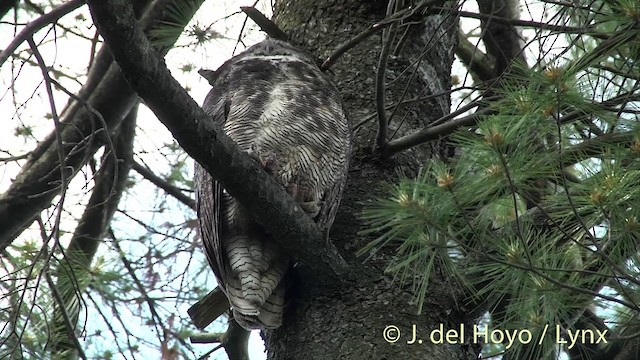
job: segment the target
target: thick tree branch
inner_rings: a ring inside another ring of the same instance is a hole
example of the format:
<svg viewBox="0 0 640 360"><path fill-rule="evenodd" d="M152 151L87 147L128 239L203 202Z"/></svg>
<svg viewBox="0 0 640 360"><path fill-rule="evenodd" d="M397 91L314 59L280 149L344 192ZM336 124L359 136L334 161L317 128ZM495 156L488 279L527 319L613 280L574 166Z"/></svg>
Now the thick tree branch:
<svg viewBox="0 0 640 360"><path fill-rule="evenodd" d="M3 0L5 1L0 1L0 19L1 19L13 8L17 5L19 0Z"/></svg>
<svg viewBox="0 0 640 360"><path fill-rule="evenodd" d="M477 0L478 5L481 13L486 16L481 23L483 31L482 39L487 49L488 55L492 56L496 61L494 69L494 78L502 75L511 65L514 61L518 61L522 64L526 64L526 60L523 54L521 43L521 37L518 30L514 26L503 21L497 21L493 18L508 19L517 19L519 8L516 0Z"/></svg>
<svg viewBox="0 0 640 360"><path fill-rule="evenodd" d="M129 82L159 119L170 131L179 144L249 210L259 223L269 229L277 243L286 251L302 260L303 264L314 270L305 272L308 277L329 281L338 281L341 275L346 274L346 264L333 246L326 246L319 228L301 209L281 186L240 149L197 104L171 75L162 60L152 48L141 29L136 26L130 3L124 0L103 1L92 0L88 2L95 23Z"/></svg>
<svg viewBox="0 0 640 360"><path fill-rule="evenodd" d="M444 137L454 132L462 127L474 126L479 121L480 116L488 114L490 110L486 109L479 110L472 114L445 122L437 125L428 127L424 129L408 135L396 140L391 141L384 150L383 157L389 157L394 154L426 142L436 140Z"/></svg>
<svg viewBox="0 0 640 360"><path fill-rule="evenodd" d="M475 83L479 83L494 80L494 74L493 70L495 66L495 60L490 58L488 55L483 52L466 37L461 30L459 29L458 44L455 49L455 53L463 64L468 68Z"/></svg>
<svg viewBox="0 0 640 360"><path fill-rule="evenodd" d="M218 286L204 297L188 309L188 313L194 324L198 329L203 329L214 321L230 308L228 300L226 296Z"/></svg>
<svg viewBox="0 0 640 360"><path fill-rule="evenodd" d="M228 327L225 333L204 333L192 335L190 338L191 343L220 343L220 346L224 348L230 360L249 360L248 349L248 343L250 332L242 328L234 319L230 319ZM210 352L207 355L220 348L216 347Z"/></svg>

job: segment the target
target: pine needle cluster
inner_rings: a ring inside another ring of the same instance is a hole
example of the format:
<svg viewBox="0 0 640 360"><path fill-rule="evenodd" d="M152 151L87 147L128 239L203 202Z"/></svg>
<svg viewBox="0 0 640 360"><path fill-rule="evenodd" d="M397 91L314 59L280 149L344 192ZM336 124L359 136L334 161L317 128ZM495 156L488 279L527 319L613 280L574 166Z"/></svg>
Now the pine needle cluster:
<svg viewBox="0 0 640 360"><path fill-rule="evenodd" d="M361 250L360 254L371 254L384 247L396 247L395 257L387 270L402 283L411 285L419 308L423 307L433 273L439 271L468 292L468 306L490 313L490 328L528 330L540 337L545 326L559 326L563 334L579 328L584 313L594 311L618 335L637 333L640 329L640 130L637 112L640 47L640 9L636 1L604 1L591 23L598 37L579 36L582 46L569 46L566 53L531 67L517 66L494 91L499 99L487 105L490 111L473 127L461 129L451 137L460 155L445 161L433 160L413 179L405 179L394 185L388 198L378 199L361 215L370 229L366 231L379 237ZM514 345L517 358L546 358L558 350L558 342L555 336L546 335L540 346Z"/></svg>

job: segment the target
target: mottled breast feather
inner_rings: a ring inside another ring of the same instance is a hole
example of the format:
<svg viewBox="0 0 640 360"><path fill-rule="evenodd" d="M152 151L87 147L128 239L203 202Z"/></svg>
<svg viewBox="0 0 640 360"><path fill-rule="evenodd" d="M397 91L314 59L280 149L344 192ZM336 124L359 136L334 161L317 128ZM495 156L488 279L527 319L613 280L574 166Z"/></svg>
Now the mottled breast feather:
<svg viewBox="0 0 640 360"><path fill-rule="evenodd" d="M289 193L323 230L328 231L334 220L346 179L351 146L350 129L338 91L326 75L319 70L313 58L285 42L274 40L265 40L231 59L211 74L212 89L205 100L203 108L241 148L262 165ZM247 329L275 328L281 326L285 298L285 274L290 266L290 259L277 247L269 234L253 220L244 207L232 197L200 166L196 164L196 197L200 231L206 255L221 288L229 300L236 320Z"/></svg>

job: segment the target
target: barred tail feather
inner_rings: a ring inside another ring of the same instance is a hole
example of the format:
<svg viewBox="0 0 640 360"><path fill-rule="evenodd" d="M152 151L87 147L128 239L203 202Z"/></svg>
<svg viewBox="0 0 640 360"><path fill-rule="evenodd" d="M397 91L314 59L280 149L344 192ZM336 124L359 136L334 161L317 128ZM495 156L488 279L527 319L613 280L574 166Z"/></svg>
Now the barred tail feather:
<svg viewBox="0 0 640 360"><path fill-rule="evenodd" d="M238 308L233 308L233 314L236 321L245 329L274 329L282 326L284 308L285 294L285 287L282 281L275 290L263 304L258 311L258 314L250 314L244 313Z"/></svg>
<svg viewBox="0 0 640 360"><path fill-rule="evenodd" d="M225 245L231 276L225 279L225 292L233 309L235 317L244 328L243 323L252 328L274 328L280 326L282 319L282 314L284 303L284 287L282 280L289 263L287 259L277 256L277 250L272 242L264 236L252 236L248 234L239 234L230 237Z"/></svg>

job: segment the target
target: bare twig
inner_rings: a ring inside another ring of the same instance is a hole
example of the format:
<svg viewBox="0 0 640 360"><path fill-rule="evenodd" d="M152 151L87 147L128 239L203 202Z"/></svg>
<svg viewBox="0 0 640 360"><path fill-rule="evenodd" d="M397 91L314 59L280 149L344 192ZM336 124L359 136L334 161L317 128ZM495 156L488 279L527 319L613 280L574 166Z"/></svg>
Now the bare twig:
<svg viewBox="0 0 640 360"><path fill-rule="evenodd" d="M57 272L57 283L60 287L66 284L79 284L74 288L74 292L62 292L61 297L64 304L72 304L75 298L82 299L86 289L85 284L80 285L76 279L86 277L96 252L106 232L125 187L133 156L133 144L135 136L137 109L133 109L119 129L110 151L103 156L102 165L95 178L95 185L88 203L66 249L64 260ZM68 342L62 341L54 344L52 348L52 356L56 358L69 349ZM53 309L54 332L60 329L60 309ZM71 308L69 317L75 327L78 320L79 308Z"/></svg>
<svg viewBox="0 0 640 360"><path fill-rule="evenodd" d="M84 4L84 0L73 0L66 2L35 20L31 22L26 26L23 29L0 54L0 67L8 59L21 43L30 39L33 34L45 26L60 19L63 16L78 8Z"/></svg>
<svg viewBox="0 0 640 360"><path fill-rule="evenodd" d="M395 38L395 25L391 25L390 29L383 30L383 41L378 63L378 67L376 75L375 97L376 99L376 109L378 117L378 132L376 138L376 145L378 149L384 149L387 143L386 137L387 135L388 121L386 113L386 69L391 46ZM387 16L390 17L397 11L396 0L390 0L387 6Z"/></svg>
<svg viewBox="0 0 640 360"><path fill-rule="evenodd" d="M31 153L29 152L19 155L0 158L0 162L9 162L21 160L25 159L29 157Z"/></svg>
<svg viewBox="0 0 640 360"><path fill-rule="evenodd" d="M272 21L265 16L258 10L254 7L243 6L239 8L260 27L266 34L272 38L284 41L288 40L288 35L282 30Z"/></svg>
<svg viewBox="0 0 640 360"><path fill-rule="evenodd" d="M136 161L133 161L132 168L146 179L166 192L184 204L195 210L195 201L190 197L186 195L176 187L171 184L165 180L155 174L149 169L145 166L141 164Z"/></svg>
<svg viewBox="0 0 640 360"><path fill-rule="evenodd" d="M136 274L131 262L125 255L125 253L119 243L112 230L109 230L110 236L113 240L112 242L118 253L122 262L137 288L147 304L152 317L152 321L155 326L164 328L162 320L156 309L155 302L148 293L145 286ZM166 331L161 331L157 328L156 330L159 336L163 336L163 340L166 340Z"/></svg>
<svg viewBox="0 0 640 360"><path fill-rule="evenodd" d="M43 75L45 86L51 109L52 118L54 122L54 130L57 144L60 167L60 172L63 198L66 191L67 183L65 164L65 156L62 145L62 139L60 127L60 121L53 96L52 85L51 87L52 80L48 73L48 69L41 54L38 49L33 39L30 36L27 40L40 68Z"/></svg>
<svg viewBox="0 0 640 360"><path fill-rule="evenodd" d="M609 35L602 33L594 32L592 27L575 27L538 22L498 16L486 14L463 11L459 11L437 7L434 7L433 10L445 10L449 11L454 15L482 20L488 20L499 23L513 26L533 28L555 32L569 34L584 34L601 39L607 39Z"/></svg>
<svg viewBox="0 0 640 360"><path fill-rule="evenodd" d="M366 30L362 32L353 38L341 45L324 61L320 67L322 71L326 71L337 62L337 60L349 50L353 48L360 43L370 36L378 32L391 25L393 22L389 22L383 23L383 22L374 24Z"/></svg>
<svg viewBox="0 0 640 360"><path fill-rule="evenodd" d="M402 11L395 13L394 15L374 24L353 38L341 45L324 61L320 67L322 71L325 71L335 64L339 58L349 50L356 46L370 36L382 30L398 21L401 21L410 17L430 6L445 2L441 0L424 0L418 4L407 8Z"/></svg>

